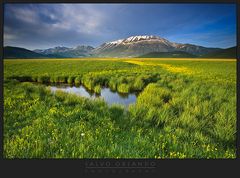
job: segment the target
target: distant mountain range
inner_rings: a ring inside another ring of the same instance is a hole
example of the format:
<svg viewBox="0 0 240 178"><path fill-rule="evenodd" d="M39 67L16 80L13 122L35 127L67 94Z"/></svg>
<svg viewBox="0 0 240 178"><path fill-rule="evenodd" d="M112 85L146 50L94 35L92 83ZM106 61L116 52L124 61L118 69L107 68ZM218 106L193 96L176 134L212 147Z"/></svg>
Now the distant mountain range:
<svg viewBox="0 0 240 178"><path fill-rule="evenodd" d="M184 44L171 42L165 39L158 36L145 36L134 36L123 39L118 40L105 43L95 48L91 46L86 46L82 45L74 48L70 48L62 46L46 49L38 49L31 51L23 48L13 47L8 46L4 48L4 58L68 58L91 57L112 57L116 58L127 57L161 57L165 58L169 57L184 58L202 57L211 58L236 58L236 46L228 49L214 48L209 48L201 46L190 44Z"/></svg>
<svg viewBox="0 0 240 178"><path fill-rule="evenodd" d="M58 46L59 47L51 48L43 50L38 49L34 50L34 52L45 55L59 55L63 57L72 57L70 58L79 57L85 57L89 56L91 52L94 48L90 46L86 46L82 45L83 46L78 46L74 48L70 48Z"/></svg>

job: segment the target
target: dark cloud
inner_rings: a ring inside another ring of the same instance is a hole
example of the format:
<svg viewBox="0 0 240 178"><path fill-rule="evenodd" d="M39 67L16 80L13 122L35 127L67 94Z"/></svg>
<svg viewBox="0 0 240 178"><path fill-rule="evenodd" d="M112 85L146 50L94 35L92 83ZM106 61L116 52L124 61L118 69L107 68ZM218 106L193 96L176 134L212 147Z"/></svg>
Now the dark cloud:
<svg viewBox="0 0 240 178"><path fill-rule="evenodd" d="M143 35L145 34L162 36L172 41L217 47L227 47L236 45L236 18L235 5L227 4L223 5L213 4L193 4L189 5L179 4L156 4L152 5L140 4L112 4L108 5L104 4L6 4L4 11L4 45L8 45L25 47L30 49L43 48L47 48L60 45L69 46L69 47L83 44L97 46L104 42L128 37L134 35Z"/></svg>

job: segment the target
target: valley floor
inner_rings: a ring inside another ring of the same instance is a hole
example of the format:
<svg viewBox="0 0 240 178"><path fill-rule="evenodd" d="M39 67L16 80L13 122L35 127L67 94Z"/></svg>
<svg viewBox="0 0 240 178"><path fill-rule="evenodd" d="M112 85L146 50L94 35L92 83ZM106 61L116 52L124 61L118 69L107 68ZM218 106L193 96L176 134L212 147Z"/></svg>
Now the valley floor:
<svg viewBox="0 0 240 178"><path fill-rule="evenodd" d="M101 59L50 59L4 60L4 158L11 158L235 158L236 128L236 60L226 60L218 59L214 60L178 59ZM82 85L94 92L101 92L101 87L108 87L112 90L122 93L139 92L136 103L130 105L127 109L123 106L115 104L110 106L102 99L91 100L59 91L54 94L46 86L33 84L34 82L43 83L67 83L71 85Z"/></svg>

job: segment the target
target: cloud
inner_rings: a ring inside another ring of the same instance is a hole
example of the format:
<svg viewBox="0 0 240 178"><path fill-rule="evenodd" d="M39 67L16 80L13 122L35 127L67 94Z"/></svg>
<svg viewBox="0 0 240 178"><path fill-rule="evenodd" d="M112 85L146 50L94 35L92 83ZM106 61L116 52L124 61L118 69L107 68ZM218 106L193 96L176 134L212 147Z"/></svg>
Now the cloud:
<svg viewBox="0 0 240 178"><path fill-rule="evenodd" d="M51 45L48 41L52 39L52 43L58 43L64 40L67 42L72 40L73 41L79 41L78 43L82 41L90 41L101 33L102 26L105 17L103 11L100 11L90 5L84 5L86 6L71 4L55 4L54 6L48 5L36 5L38 6L30 5L26 6L18 5L10 5L5 8L5 18L4 43L12 43L14 40L26 46L39 40L39 42Z"/></svg>
<svg viewBox="0 0 240 178"><path fill-rule="evenodd" d="M30 49L41 48L47 48L60 45L68 46L70 47L83 44L88 45L97 46L104 42L128 37L134 35L158 35L167 38L172 41L185 43L190 42L202 45L205 44L212 44L216 46L224 46L231 44L235 44L234 34L236 34L236 27L235 16L236 18L235 6L225 5L202 5L156 4L67 4L6 4L4 11L4 45L8 45L25 47ZM220 34L223 34L222 38Z"/></svg>
<svg viewBox="0 0 240 178"><path fill-rule="evenodd" d="M57 7L61 13L60 15L60 12L56 18L56 14L52 14L48 12L46 12L50 18L54 19L58 18L59 20L58 22L51 24L50 28L52 28L52 30L62 29L63 30L70 30L74 29L76 32L90 34L95 34L99 32L97 29L100 28L102 23L104 19L104 14L96 9L88 5L89 6L74 5L68 4L64 4L62 5L58 5Z"/></svg>
<svg viewBox="0 0 240 178"><path fill-rule="evenodd" d="M5 34L4 37L5 40L8 41L17 39L17 36L16 36L12 34Z"/></svg>

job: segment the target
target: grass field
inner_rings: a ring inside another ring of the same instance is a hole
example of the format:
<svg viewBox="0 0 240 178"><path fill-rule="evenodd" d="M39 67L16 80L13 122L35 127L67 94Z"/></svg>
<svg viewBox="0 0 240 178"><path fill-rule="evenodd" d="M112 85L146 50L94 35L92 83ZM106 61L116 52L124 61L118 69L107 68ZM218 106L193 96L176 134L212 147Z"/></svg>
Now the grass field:
<svg viewBox="0 0 240 178"><path fill-rule="evenodd" d="M219 59L208 60L170 59L84 59L20 59L18 60L4 60L4 158L11 158L235 158L236 128L236 61ZM90 90L100 93L102 86L108 87L112 90L124 93L135 91L140 92L135 104L130 105L127 109L120 105L107 105L105 101L98 99L92 100L58 91L54 94L45 85L37 85L31 82L48 83L65 83L77 85L81 84Z"/></svg>

